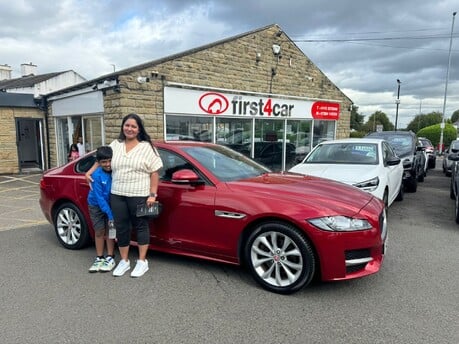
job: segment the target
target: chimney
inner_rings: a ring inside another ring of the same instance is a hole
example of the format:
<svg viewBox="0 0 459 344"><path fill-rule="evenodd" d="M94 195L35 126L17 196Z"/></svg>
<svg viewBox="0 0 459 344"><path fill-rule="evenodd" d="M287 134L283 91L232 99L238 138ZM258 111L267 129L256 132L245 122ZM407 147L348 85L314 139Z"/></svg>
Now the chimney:
<svg viewBox="0 0 459 344"><path fill-rule="evenodd" d="M33 64L31 62L28 64L21 64L21 76L23 77L25 76L36 75L36 72L37 66Z"/></svg>
<svg viewBox="0 0 459 344"><path fill-rule="evenodd" d="M11 78L11 74L12 70L10 66L6 64L5 65L1 65L0 63L0 81L5 80L10 80Z"/></svg>

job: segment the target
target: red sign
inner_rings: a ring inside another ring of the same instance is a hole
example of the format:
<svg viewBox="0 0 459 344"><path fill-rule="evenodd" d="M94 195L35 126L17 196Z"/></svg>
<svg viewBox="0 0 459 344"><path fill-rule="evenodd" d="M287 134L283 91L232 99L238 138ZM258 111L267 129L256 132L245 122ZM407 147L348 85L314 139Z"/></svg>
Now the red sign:
<svg viewBox="0 0 459 344"><path fill-rule="evenodd" d="M311 108L311 114L314 119L333 120L338 120L339 118L340 108L340 104L338 103L334 103L318 101L318 102L313 103L312 107Z"/></svg>

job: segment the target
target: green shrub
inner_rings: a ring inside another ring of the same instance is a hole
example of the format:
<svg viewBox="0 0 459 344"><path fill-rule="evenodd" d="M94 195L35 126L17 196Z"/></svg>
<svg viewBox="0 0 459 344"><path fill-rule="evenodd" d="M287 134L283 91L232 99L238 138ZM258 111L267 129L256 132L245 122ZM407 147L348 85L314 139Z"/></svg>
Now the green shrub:
<svg viewBox="0 0 459 344"><path fill-rule="evenodd" d="M424 128L418 131L417 134L418 137L425 137L429 139L436 148L439 144L441 133L441 129L440 124L436 124ZM443 142L445 147L449 146L452 140L455 140L457 137L457 131L455 127L451 124L445 123L443 134Z"/></svg>

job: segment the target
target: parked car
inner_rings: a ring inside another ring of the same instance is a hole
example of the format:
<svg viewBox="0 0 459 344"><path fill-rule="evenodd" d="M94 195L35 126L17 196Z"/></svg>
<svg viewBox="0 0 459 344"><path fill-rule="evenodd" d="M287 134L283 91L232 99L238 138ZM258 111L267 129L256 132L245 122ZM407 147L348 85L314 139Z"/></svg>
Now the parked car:
<svg viewBox="0 0 459 344"><path fill-rule="evenodd" d="M449 159L448 158L449 154L454 153L459 153L459 140L453 140L450 144L450 146L446 149L444 153L444 157L442 165L443 171L444 172L446 176L451 176L451 169L453 164L453 160Z"/></svg>
<svg viewBox="0 0 459 344"><path fill-rule="evenodd" d="M412 192L416 192L417 188L417 182L423 182L425 175L425 156L423 152L423 148L420 144L415 134L410 131L385 131L381 132L374 132L367 135L368 138L378 138L385 139L391 145L395 152L402 160L404 171L403 183L407 191Z"/></svg>
<svg viewBox="0 0 459 344"><path fill-rule="evenodd" d="M429 139L422 137L418 137L420 143L424 148L424 150L427 156L427 167L430 169L435 169L436 165L436 156L435 149L433 145Z"/></svg>
<svg viewBox="0 0 459 344"><path fill-rule="evenodd" d="M274 173L247 157L226 147L210 143L186 141L155 142L164 165L160 172L158 199L162 205L162 214L150 223L150 249L214 261L247 266L254 279L263 287L273 292L290 293L307 286L316 275L325 281L353 279L379 272L384 257L387 228L386 212L382 201L370 194L341 183L321 178L284 173ZM68 249L79 249L85 246L94 235L88 213L86 198L89 188L85 180L84 174L94 162L94 154L89 154L78 160L45 172L40 182L40 206L47 220L52 223L59 242Z"/></svg>
<svg viewBox="0 0 459 344"><path fill-rule="evenodd" d="M459 170L458 165L459 157L459 153L451 153L448 155L448 159L452 164L451 173L450 194L450 198L455 200L455 220L459 225Z"/></svg>
<svg viewBox="0 0 459 344"><path fill-rule="evenodd" d="M404 169L400 159L387 141L380 139L375 139L353 138L330 141L326 141L316 146L307 156L302 162L293 167L288 171L309 175L317 176L331 179L355 186L374 195L384 201L386 207L390 207L394 200L403 200L403 179Z"/></svg>

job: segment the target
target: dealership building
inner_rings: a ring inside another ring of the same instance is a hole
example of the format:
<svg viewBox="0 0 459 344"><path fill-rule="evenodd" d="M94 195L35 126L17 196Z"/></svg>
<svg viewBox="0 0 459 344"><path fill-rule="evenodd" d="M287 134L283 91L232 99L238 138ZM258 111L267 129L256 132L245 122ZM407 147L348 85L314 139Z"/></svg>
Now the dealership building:
<svg viewBox="0 0 459 344"><path fill-rule="evenodd" d="M44 133L42 149L45 157L42 168L46 169L66 163L69 146L82 136L87 152L108 143L119 136L122 117L130 113L137 113L144 121L147 130L154 140L198 140L226 145L261 162L275 170L286 170L303 157L315 145L324 140L349 137L351 100L304 54L279 26L274 24L180 53L162 58L76 84L44 96Z"/></svg>

